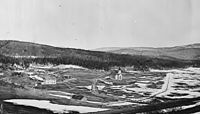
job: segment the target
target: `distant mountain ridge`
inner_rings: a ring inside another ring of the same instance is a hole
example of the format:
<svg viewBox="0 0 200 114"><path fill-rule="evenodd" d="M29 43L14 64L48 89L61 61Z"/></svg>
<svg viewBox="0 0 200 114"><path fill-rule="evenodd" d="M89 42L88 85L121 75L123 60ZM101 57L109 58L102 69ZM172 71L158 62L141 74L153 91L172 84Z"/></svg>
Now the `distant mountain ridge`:
<svg viewBox="0 0 200 114"><path fill-rule="evenodd" d="M122 54L139 55L147 56L152 57L162 58L175 59L192 60L200 60L200 43L196 43L196 44L185 45L181 46L167 47L156 48L150 47L129 47L125 48L121 47L108 48L110 47L95 49L95 51L101 51L115 53Z"/></svg>

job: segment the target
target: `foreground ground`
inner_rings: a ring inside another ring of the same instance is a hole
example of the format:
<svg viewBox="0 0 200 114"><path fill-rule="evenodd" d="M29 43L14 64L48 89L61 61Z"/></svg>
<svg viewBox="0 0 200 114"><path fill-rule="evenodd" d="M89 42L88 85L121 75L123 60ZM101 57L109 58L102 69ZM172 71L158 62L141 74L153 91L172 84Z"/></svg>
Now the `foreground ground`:
<svg viewBox="0 0 200 114"><path fill-rule="evenodd" d="M21 69L17 68L9 70L3 71L1 76L0 97L4 102L15 103L21 105L29 106L52 110L57 113L67 113L71 110L80 112L81 113L108 113L128 113L145 112L157 113L178 112L190 110L194 111L195 107L199 107L200 87L200 68L193 68L170 70L152 70L145 72L127 70L122 72L123 80L117 80L109 78L113 75L111 71L91 70L75 66L68 67L67 65L55 66L48 65L44 66L36 65L25 69ZM44 85L40 84L36 84L40 78L44 78L44 76L54 76L57 80L57 84ZM91 89L95 79L100 79L108 82L112 82L112 85L108 85L104 83L100 83L96 84L98 90L95 94ZM72 95L79 95L84 96L85 99L72 99ZM70 79L64 79L66 75L70 76ZM44 104L39 106L38 104ZM73 108L79 106L79 108ZM196 110L197 113L200 110Z"/></svg>

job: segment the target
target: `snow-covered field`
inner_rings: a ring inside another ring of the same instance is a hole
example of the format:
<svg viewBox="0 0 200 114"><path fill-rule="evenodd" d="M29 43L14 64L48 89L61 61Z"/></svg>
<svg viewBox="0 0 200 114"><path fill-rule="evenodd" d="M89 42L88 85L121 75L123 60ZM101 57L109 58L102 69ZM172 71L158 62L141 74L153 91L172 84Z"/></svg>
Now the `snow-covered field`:
<svg viewBox="0 0 200 114"><path fill-rule="evenodd" d="M33 64L29 65L33 68L38 68L45 69L54 68L65 69L69 68L80 69L87 69L85 68L77 65L73 65L71 64L67 65L63 64L55 66L51 64L47 65L38 65L40 64L36 65L31 65Z"/></svg>
<svg viewBox="0 0 200 114"><path fill-rule="evenodd" d="M169 98L174 99L185 98L189 98L200 97L200 68L196 68L190 67L191 68L182 69L162 70L155 70L151 69L151 72L162 72L166 73L166 76L164 77L160 76L145 76L139 77L137 83L136 81L135 86L127 85L119 85L111 86L110 89L114 91L112 92L119 91L120 91L122 95L121 96L125 95L127 97L126 98L134 100L139 100L154 96ZM162 82L162 84L160 84L160 88L152 87L150 87L150 86L153 82L155 86L158 86L157 82ZM141 96L137 98L133 95L136 94L141 95Z"/></svg>
<svg viewBox="0 0 200 114"><path fill-rule="evenodd" d="M165 81L165 79L157 79L157 77L149 78L147 77L146 79L142 77L139 78L143 80L142 81L140 80L133 84L135 85L131 86L133 85L119 85L111 86L110 89L112 89L114 91L122 91L120 92L125 93L121 96L125 95L127 97L125 98L131 99L135 99L133 100L137 99L139 100L155 94L160 91L162 90L158 88L151 88L147 86L151 85L152 82L155 83L159 81ZM140 95L140 96L136 98L135 96L136 94L139 95ZM146 95L144 94L148 93L148 95ZM155 80L157 81L154 81Z"/></svg>
<svg viewBox="0 0 200 114"><path fill-rule="evenodd" d="M171 79L170 79L167 91L159 95L159 96L171 98L191 98L200 96L200 83L198 79L200 79L199 75L182 74L178 73L180 74L175 74L171 73Z"/></svg>
<svg viewBox="0 0 200 114"><path fill-rule="evenodd" d="M126 102L111 102L106 105L108 106L118 106L131 105L136 104L138 103Z"/></svg>
<svg viewBox="0 0 200 114"><path fill-rule="evenodd" d="M184 98L189 98L200 97L200 77L199 72L200 74L200 68L194 68L190 67L190 68L180 70L176 70L180 72L174 72L174 70L171 72L167 73L168 76L170 76L169 82L167 86L168 86L166 90L162 93L157 96L162 97L164 97L173 99ZM161 69L159 72L163 72ZM163 85L163 87L165 86L167 85Z"/></svg>
<svg viewBox="0 0 200 114"><path fill-rule="evenodd" d="M44 79L36 75L33 75L29 76L30 78L35 79L42 81L44 81Z"/></svg>
<svg viewBox="0 0 200 114"><path fill-rule="evenodd" d="M87 69L80 66L74 65L66 65L62 64L62 65L55 66L54 68L64 69L68 68L81 69Z"/></svg>
<svg viewBox="0 0 200 114"><path fill-rule="evenodd" d="M182 69L176 69L164 70L150 69L150 72L160 72L173 73L184 73L188 74L195 73L200 74L200 68L192 67L188 67L190 68Z"/></svg>
<svg viewBox="0 0 200 114"><path fill-rule="evenodd" d="M84 113L95 112L108 110L109 109L101 108L97 108L82 106L65 105L61 105L55 104L50 103L50 101L44 100L37 100L21 99L13 99L9 100L4 100L4 102L8 102L20 105L30 106L39 108L44 109L50 110L54 112L55 113L68 113L70 111L77 111L81 113Z"/></svg>
<svg viewBox="0 0 200 114"><path fill-rule="evenodd" d="M63 95L51 94L49 94L49 95L62 98L71 99L71 96Z"/></svg>

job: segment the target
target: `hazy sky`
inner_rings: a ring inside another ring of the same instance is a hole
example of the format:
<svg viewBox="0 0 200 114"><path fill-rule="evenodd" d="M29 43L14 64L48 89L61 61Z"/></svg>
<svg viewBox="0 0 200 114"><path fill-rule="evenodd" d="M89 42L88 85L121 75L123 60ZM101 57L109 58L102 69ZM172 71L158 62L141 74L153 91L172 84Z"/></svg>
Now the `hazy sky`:
<svg viewBox="0 0 200 114"><path fill-rule="evenodd" d="M0 40L7 39L27 41L63 47L81 48L88 49L103 47L127 47L150 46L156 47L180 45L194 43L200 43L200 0L0 0Z"/></svg>

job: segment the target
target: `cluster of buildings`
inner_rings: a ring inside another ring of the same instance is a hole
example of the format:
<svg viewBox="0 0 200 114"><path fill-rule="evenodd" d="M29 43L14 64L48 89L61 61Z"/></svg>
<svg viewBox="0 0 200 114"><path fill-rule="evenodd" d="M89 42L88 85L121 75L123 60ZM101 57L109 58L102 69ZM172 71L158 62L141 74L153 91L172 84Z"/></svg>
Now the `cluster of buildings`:
<svg viewBox="0 0 200 114"><path fill-rule="evenodd" d="M34 68L36 67L32 68L24 69L19 68L15 70L14 70L12 74L16 75L19 74L22 76L23 75L27 77L32 80L32 83L33 81L35 85L33 86L44 85L50 85L50 84L52 85L63 82L68 79L71 79L72 77L68 75L64 75L64 74L61 76L57 76L60 75L42 68Z"/></svg>
<svg viewBox="0 0 200 114"><path fill-rule="evenodd" d="M35 80L36 84L35 86L39 85L37 84L46 85L53 85L59 83L64 82L64 80L72 79L72 76L67 75L63 75L62 77L63 79L58 80L55 75L49 74L44 74L44 75L40 77L40 76L35 75L31 74L33 75L29 75L30 78L34 80Z"/></svg>

